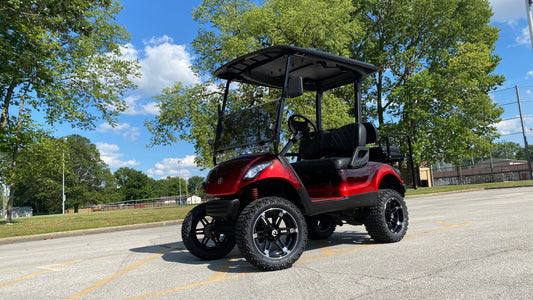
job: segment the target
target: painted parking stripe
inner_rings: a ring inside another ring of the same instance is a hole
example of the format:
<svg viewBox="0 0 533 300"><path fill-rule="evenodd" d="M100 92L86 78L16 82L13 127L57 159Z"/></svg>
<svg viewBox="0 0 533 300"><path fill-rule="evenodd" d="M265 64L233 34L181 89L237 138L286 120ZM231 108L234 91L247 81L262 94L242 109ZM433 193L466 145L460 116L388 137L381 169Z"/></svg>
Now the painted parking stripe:
<svg viewBox="0 0 533 300"><path fill-rule="evenodd" d="M154 297L168 294L184 290L206 285L213 283L232 279L238 277L255 273L253 272L246 272L227 276L227 273L234 262L238 261L238 259L232 258L224 261L215 272L209 280L194 283L169 289L125 299L127 300L136 300ZM322 258L328 257L345 253L381 245L382 244L367 244L347 249L334 251L329 247L324 247L328 249L322 250L321 248L322 254L307 258L300 259L294 264L298 264L307 262ZM437 229L415 234L405 236L404 239L414 238L442 231L469 225L476 222L463 222L458 224L454 224L441 222L428 222L431 223L446 226Z"/></svg>

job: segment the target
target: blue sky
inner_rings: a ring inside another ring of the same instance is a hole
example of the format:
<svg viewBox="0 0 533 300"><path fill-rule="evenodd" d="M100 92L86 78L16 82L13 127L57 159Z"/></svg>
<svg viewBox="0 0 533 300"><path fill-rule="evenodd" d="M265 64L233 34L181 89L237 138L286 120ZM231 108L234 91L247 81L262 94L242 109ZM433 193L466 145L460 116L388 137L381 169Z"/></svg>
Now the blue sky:
<svg viewBox="0 0 533 300"><path fill-rule="evenodd" d="M96 130L90 131L73 130L66 126L61 126L56 129L56 137L75 133L85 136L97 145L103 160L114 170L121 167L129 167L139 170L156 179L172 176L188 177L193 176L204 176L208 170L200 170L193 162L195 153L193 146L185 142L179 142L171 146L146 148L151 136L144 125L144 120L151 119L157 114L157 108L151 96L159 94L163 88L178 80L186 84L194 84L200 80L188 69L194 57L190 43L196 35L198 26L192 19L191 13L193 9L201 4L200 0L177 1L173 0L123 0L124 9L118 16L118 22L131 33L131 41L124 50L124 55L139 60L143 77L137 81L138 89L129 92L125 99L129 105L129 109L121 115L117 126L112 128L103 122L98 124ZM529 37L524 0L491 0L495 13L491 23L501 29L496 51L502 59L496 72L506 75L506 81L501 88L511 88L517 85L531 87L521 89L522 100L525 101L524 114L533 116L533 105L526 100L533 100L533 52ZM519 125L515 118L497 125L501 132L505 134L517 132ZM498 96L502 103L514 101L512 89ZM509 109L504 118L513 118L517 116L517 109ZM526 118L528 128L533 127L533 118ZM520 138L520 135L508 135L508 139ZM512 98L499 97L505 94Z"/></svg>

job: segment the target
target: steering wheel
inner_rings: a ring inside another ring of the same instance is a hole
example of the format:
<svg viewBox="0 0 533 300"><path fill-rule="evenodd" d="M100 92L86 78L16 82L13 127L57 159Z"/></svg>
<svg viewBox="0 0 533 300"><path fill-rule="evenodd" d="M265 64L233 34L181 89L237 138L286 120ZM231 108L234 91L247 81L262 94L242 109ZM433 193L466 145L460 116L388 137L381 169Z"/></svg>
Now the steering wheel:
<svg viewBox="0 0 533 300"><path fill-rule="evenodd" d="M294 114L289 117L288 122L289 129L293 135L298 139L307 140L314 140L317 136L318 131L315 123L305 116L298 114ZM303 119L303 121L299 121L296 119Z"/></svg>

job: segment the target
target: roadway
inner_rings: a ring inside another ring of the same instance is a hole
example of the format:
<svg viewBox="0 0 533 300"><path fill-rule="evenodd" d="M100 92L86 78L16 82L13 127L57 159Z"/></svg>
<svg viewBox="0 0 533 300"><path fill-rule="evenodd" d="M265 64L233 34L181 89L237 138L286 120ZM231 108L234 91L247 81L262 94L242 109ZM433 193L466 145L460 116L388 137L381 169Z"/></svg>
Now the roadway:
<svg viewBox="0 0 533 300"><path fill-rule="evenodd" d="M339 228L330 239L323 241L311 241L299 261L290 269L272 272L259 271L245 261L236 249L225 258L213 261L201 261L187 252L180 240L180 225L122 231L0 245L0 297L15 299L221 299L365 299L372 298L437 299L474 298L533 299L533 187L477 191L406 198L411 222L405 239L395 244L374 244L361 226L356 227L347 225Z"/></svg>

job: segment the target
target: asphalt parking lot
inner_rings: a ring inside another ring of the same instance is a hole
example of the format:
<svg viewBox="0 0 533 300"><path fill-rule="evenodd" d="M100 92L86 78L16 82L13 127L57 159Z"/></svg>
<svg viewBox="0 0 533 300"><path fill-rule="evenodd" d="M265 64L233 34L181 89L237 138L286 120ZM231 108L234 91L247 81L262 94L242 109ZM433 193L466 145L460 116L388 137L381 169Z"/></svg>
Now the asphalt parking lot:
<svg viewBox="0 0 533 300"><path fill-rule="evenodd" d="M233 299L355 299L359 298L448 299L466 298L473 299L501 298L506 299L533 299L533 187L487 190L411 198L407 199L410 218L409 228L405 239L395 244L375 244L370 240L363 227L345 226L339 228L330 239L323 241L311 241L299 261L290 269L272 272L259 271L245 261L236 248L224 259L212 261L201 261L187 252L180 240L180 225L122 231L0 245L0 297L15 299Z"/></svg>

